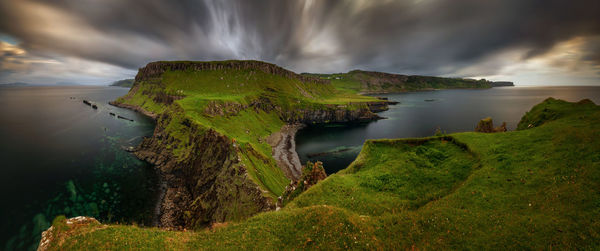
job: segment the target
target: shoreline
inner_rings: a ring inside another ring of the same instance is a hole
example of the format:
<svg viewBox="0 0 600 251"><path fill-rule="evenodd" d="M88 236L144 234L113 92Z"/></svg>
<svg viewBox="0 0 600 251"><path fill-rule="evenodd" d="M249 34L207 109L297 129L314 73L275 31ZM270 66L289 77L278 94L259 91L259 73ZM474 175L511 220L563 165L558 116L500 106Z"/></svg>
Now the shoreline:
<svg viewBox="0 0 600 251"><path fill-rule="evenodd" d="M274 133L267 138L267 142L272 148L272 157L276 160L277 164L287 177L294 181L295 181L301 176L302 170L302 165L296 150L295 136L298 131L306 126L303 124L285 124L279 131Z"/></svg>

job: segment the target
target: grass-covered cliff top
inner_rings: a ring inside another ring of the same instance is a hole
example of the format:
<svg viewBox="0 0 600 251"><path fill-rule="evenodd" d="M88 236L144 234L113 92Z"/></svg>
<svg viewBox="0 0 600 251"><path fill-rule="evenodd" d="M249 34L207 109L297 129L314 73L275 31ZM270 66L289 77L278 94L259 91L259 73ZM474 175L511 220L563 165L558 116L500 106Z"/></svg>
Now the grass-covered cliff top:
<svg viewBox="0 0 600 251"><path fill-rule="evenodd" d="M364 102L378 101L376 98L360 95L336 89L327 81L300 75L268 63L257 61L233 61L198 62L186 61L163 61L151 63L139 70L134 85L128 95L117 99L117 103L135 106L157 115L166 114L171 118L163 125L167 134L176 139L177 143L167 142L164 147L171 149L176 156L183 160L191 154L189 138L186 123L190 122L203 130L211 129L234 140L243 153L241 158L251 177L269 197L275 198L281 194L289 181L271 158L271 148L266 139L273 133L278 131L286 122L281 119L281 114L287 111L316 110L334 107L350 110L367 107Z"/></svg>
<svg viewBox="0 0 600 251"><path fill-rule="evenodd" d="M372 140L366 142L359 156L347 169L331 176L312 187L279 211L260 214L240 223L224 223L205 231L193 232L169 231L120 225L82 226L67 237L62 236L62 246L53 246L54 249L99 249L103 250L138 249L162 250L167 249L304 249L308 248L337 249L591 249L600 248L600 126L600 107L588 101L573 103L553 99L549 99L535 107L523 117L518 131L491 134L470 132L418 139Z"/></svg>
<svg viewBox="0 0 600 251"><path fill-rule="evenodd" d="M375 94L380 93L392 93L412 91L442 89L471 88L491 88L493 83L485 80L480 80L457 78L449 78L426 76L394 74L370 71L354 70L347 73L325 74L316 74L304 73L305 76L310 76L330 81L337 89L355 93Z"/></svg>

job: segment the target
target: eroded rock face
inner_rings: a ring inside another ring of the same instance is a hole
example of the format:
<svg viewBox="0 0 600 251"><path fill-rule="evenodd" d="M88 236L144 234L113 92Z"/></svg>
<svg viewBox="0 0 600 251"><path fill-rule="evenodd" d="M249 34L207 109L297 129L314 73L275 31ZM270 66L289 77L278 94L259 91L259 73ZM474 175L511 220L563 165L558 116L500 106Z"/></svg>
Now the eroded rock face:
<svg viewBox="0 0 600 251"><path fill-rule="evenodd" d="M282 196L279 197L277 207L280 208L288 202L292 200L300 194L327 177L327 175L323 167L323 163L319 161L313 163L309 161L303 168L301 177L296 181L292 181L286 188Z"/></svg>
<svg viewBox="0 0 600 251"><path fill-rule="evenodd" d="M189 155L185 158L176 158L173 153L173 149L167 149L165 145L180 145L179 140L165 133L164 127L169 123L170 117L167 112L159 117L153 137L145 139L135 152L137 157L155 165L159 169L160 175L165 185L158 214L159 218L159 226L173 229L182 228L195 228L209 225L214 222L220 222L245 218L262 211L274 210L274 204L271 199L264 196L262 190L250 179L244 166L240 160L240 151L237 145L229 138L211 129L201 130L191 123L182 123L186 127L182 133L189 136L187 143L190 150Z"/></svg>
<svg viewBox="0 0 600 251"><path fill-rule="evenodd" d="M506 126L506 122L503 122L501 126L499 127L494 128L492 119L489 117L479 121L475 129L476 132L490 133L501 132L506 132L507 130Z"/></svg>

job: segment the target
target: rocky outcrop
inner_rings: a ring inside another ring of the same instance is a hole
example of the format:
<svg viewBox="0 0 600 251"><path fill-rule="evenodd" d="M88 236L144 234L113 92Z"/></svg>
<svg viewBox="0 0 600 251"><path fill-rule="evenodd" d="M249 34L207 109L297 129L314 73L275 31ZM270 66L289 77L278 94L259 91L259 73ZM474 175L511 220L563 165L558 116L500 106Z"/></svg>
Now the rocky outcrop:
<svg viewBox="0 0 600 251"><path fill-rule="evenodd" d="M323 167L323 163L319 161L311 164L310 160L302 170L302 174L300 178L296 181L292 181L286 188L282 196L278 197L278 208L283 206L288 202L292 200L300 194L327 177L327 175Z"/></svg>
<svg viewBox="0 0 600 251"><path fill-rule="evenodd" d="M320 109L300 109L281 111L280 115L283 120L291 124L298 123L308 124L329 123L366 122L381 119L383 118L374 113L380 111L378 106L373 106L374 112L371 109L369 105L349 109L348 105L326 105ZM387 103L381 102L382 103L381 107L387 107Z"/></svg>
<svg viewBox="0 0 600 251"><path fill-rule="evenodd" d="M501 126L499 127L494 128L492 119L489 117L483 119L479 121L475 129L476 132L490 133L501 132L506 132L507 130L506 126L506 122L503 122Z"/></svg>
<svg viewBox="0 0 600 251"><path fill-rule="evenodd" d="M241 61L235 60L228 61L208 62L176 61L161 61L149 63L144 67L139 69L138 73L135 78L136 82L158 78L167 70L176 71L181 71L194 70L198 71L207 70L248 70L259 70L265 73L282 76L288 78L298 79L303 82L330 83L329 81L321 79L301 75L285 69L276 65L260 61L246 60Z"/></svg>
<svg viewBox="0 0 600 251"><path fill-rule="evenodd" d="M42 236L37 251L45 251L50 249L50 247L59 247L63 243L65 238L71 237L76 234L84 234L96 229L82 230L89 226L100 226L101 224L95 218L82 216L75 217L67 219L62 216L58 216L54 221L52 226L42 233Z"/></svg>
<svg viewBox="0 0 600 251"><path fill-rule="evenodd" d="M157 119L158 115L151 112L145 110L138 106L132 105L127 104L113 101L109 102L109 104L110 104L118 107L130 109L140 113L155 120Z"/></svg>

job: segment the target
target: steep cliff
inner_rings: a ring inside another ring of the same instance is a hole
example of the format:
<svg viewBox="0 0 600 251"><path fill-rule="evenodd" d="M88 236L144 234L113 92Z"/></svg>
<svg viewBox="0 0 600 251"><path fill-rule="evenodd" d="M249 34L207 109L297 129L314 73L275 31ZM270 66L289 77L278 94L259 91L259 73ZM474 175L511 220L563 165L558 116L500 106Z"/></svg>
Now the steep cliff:
<svg viewBox="0 0 600 251"><path fill-rule="evenodd" d="M375 112L387 109L387 102L368 97L338 91L325 80L299 75L274 65L257 61L225 61L221 62L154 62L139 70L134 85L128 94L111 104L137 110L156 119L157 123L153 136L144 140L135 151L136 156L153 164L159 169L163 179L161 204L158 211L159 226L171 228L198 228L220 222L241 220L257 213L274 209L277 196L281 195L289 181L298 179L300 173L297 166L273 157L279 154L268 141L270 136L280 131L287 124L340 123L372 121L380 118ZM287 159L295 151L287 151Z"/></svg>

